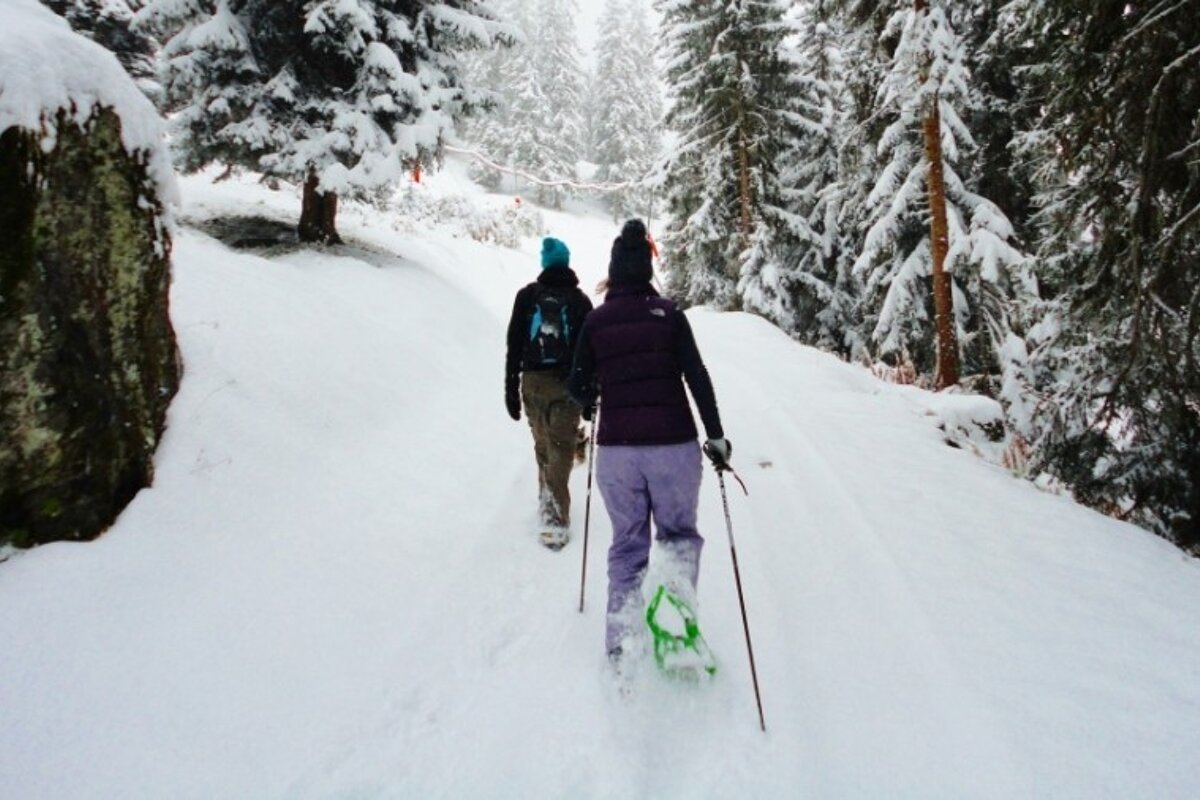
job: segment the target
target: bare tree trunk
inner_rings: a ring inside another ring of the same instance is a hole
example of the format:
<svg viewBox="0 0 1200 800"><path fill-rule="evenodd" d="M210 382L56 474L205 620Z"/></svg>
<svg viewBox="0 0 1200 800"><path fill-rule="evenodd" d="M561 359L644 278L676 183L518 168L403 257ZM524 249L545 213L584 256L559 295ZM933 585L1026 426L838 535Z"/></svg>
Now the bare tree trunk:
<svg viewBox="0 0 1200 800"><path fill-rule="evenodd" d="M748 148L745 142L745 134L744 129L739 132L738 152L739 162L740 233L743 239L743 247L748 246L749 241L752 230L752 208L750 192L750 177Z"/></svg>
<svg viewBox="0 0 1200 800"><path fill-rule="evenodd" d="M327 244L341 244L342 241L336 230L337 196L336 192L322 192L318 190L319 183L315 171L310 171L303 190L302 211L298 231L301 242L317 242Z"/></svg>
<svg viewBox="0 0 1200 800"><path fill-rule="evenodd" d="M924 145L928 168L927 183L931 217L933 293L934 297L937 351L937 365L936 386L940 389L955 385L959 378L958 352L953 311L952 282L950 276L945 270L945 262L949 247L945 189L940 132L940 114L935 96L923 119Z"/></svg>
<svg viewBox="0 0 1200 800"><path fill-rule="evenodd" d="M744 99L739 88L737 97L736 116L738 129L736 146L738 165L739 230L741 251L744 253L750 246L754 223L753 214L753 200L751 192L750 155L746 132L747 123ZM739 276L739 266L737 262L728 264L729 276L735 287ZM736 290L732 294L730 310L742 310L742 298Z"/></svg>
<svg viewBox="0 0 1200 800"><path fill-rule="evenodd" d="M342 242L336 230L336 217L338 205L338 195L332 191L322 194L322 229L329 244L341 244Z"/></svg>
<svg viewBox="0 0 1200 800"><path fill-rule="evenodd" d="M959 379L959 362L953 306L952 281L945 269L945 261L949 248L943 158L940 136L941 123L938 96L934 94L925 111L922 121L925 157L928 165L927 186L931 217L932 275L935 316L937 360L935 383L938 390L957 384ZM926 0L914 0L914 8L919 14L927 10Z"/></svg>
<svg viewBox="0 0 1200 800"><path fill-rule="evenodd" d="M303 186L302 209L298 230L300 240L306 242L320 241L319 228L319 213L321 204L317 190L318 180L315 172L310 172Z"/></svg>

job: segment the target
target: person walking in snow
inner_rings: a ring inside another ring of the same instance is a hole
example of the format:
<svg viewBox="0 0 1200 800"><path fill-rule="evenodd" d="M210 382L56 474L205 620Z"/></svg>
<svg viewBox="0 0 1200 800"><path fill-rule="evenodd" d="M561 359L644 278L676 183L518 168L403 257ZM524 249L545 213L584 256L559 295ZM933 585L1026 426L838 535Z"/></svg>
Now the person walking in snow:
<svg viewBox="0 0 1200 800"><path fill-rule="evenodd" d="M541 253L542 271L538 279L517 292L508 328L505 373L505 405L512 420L521 420L522 403L533 436L535 456L538 471L540 532L542 543L555 550L564 547L569 537L570 503L568 481L576 456L580 411L567 394L566 382L579 332L593 305L578 287L580 281L570 266L570 251L558 238L544 238Z"/></svg>
<svg viewBox="0 0 1200 800"><path fill-rule="evenodd" d="M651 283L653 275L651 245L643 222L630 219L612 245L605 301L584 321L567 390L590 420L599 399L601 405L595 467L596 481L613 525L613 541L608 554L608 590L606 644L610 659L619 663L624 641L640 611L641 582L649 561L651 517L683 585L672 588L695 594L703 540L696 526L702 471L701 447L684 386L685 380L699 411L707 437L706 450L718 465L727 465L732 448L723 431L713 388L685 315L673 302L658 295Z"/></svg>

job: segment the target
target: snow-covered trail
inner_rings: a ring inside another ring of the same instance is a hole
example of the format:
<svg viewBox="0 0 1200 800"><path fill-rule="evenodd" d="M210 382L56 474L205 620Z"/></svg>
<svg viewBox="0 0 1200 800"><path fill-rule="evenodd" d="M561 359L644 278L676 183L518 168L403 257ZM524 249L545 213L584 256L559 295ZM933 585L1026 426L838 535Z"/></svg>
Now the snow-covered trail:
<svg viewBox="0 0 1200 800"><path fill-rule="evenodd" d="M1189 796L1200 783L1200 770L1186 767L1183 749L1153 721L1166 712L1176 733L1197 722L1197 694L1188 687L1158 712L1147 712L1145 687L1189 686L1198 671L1180 661L1194 644L1195 567L1163 544L1023 482L963 451L946 447L930 416L928 394L880 384L862 371L792 344L756 318L700 313L692 317L705 346L726 414L743 424L742 460L757 494L744 503L753 555L742 556L743 567L774 609L775 640L791 645L762 669L770 685L773 666L790 665L800 691L784 694L784 720L798 720L817 770L816 796L1006 797L1019 796ZM1176 649L1172 655L1147 660L1136 641ZM1164 779L1151 790L1143 769ZM1161 568L1174 578L1152 578Z"/></svg>
<svg viewBox="0 0 1200 800"><path fill-rule="evenodd" d="M348 212L342 226L353 247L262 257L235 252L194 231L177 240L173 313L188 370L159 459L158 480L97 543L40 547L0 566L0 798L294 798L1193 797L1200 778L1190 745L1200 720L1200 569L1164 542L1036 488L941 441L929 394L879 383L861 370L794 344L763 321L744 315L690 312L750 496L728 486L769 731L759 733L718 488L710 472L702 490L701 527L708 540L699 589L704 632L723 663L717 681L698 689L666 685L650 670L636 677L634 698L622 701L606 677L602 646L605 551L611 531L598 492L593 497L586 613L577 613L586 470L573 474L575 539L559 554L535 543L532 451L526 426L509 421L502 407L503 332L514 291L536 274L536 241L515 252L452 238L448 233L400 234L383 215ZM289 220L295 200L255 188L187 182L188 217L252 212ZM594 215L546 214L552 233L567 240L586 288L602 277L614 225Z"/></svg>
<svg viewBox="0 0 1200 800"><path fill-rule="evenodd" d="M737 347L709 346L728 414L738 420L754 419L758 424L746 430L741 452L756 492L742 507L752 509L742 540L752 544L744 568L769 612L767 637L790 645L778 663L763 665L768 686L792 680L821 690L786 692L775 724L794 725L803 731L810 759L823 766L812 787L817 796L1027 796L998 727L949 660L942 631L935 628L919 602L911 574L898 565L892 536L901 513L877 497L882 484L897 480L850 443L875 440L859 415L878 415L870 403L855 402L867 383L851 373L814 384L809 376L786 370L761 371L773 358L764 353L757 369L738 366ZM733 335L732 325L700 325L714 340ZM841 393L843 411L835 418L825 412ZM978 765L987 764L992 777L981 787ZM795 358L786 342L773 356ZM778 672L783 664L795 665L790 676ZM777 405L762 402L772 396L788 399ZM761 324L739 319L740 326Z"/></svg>

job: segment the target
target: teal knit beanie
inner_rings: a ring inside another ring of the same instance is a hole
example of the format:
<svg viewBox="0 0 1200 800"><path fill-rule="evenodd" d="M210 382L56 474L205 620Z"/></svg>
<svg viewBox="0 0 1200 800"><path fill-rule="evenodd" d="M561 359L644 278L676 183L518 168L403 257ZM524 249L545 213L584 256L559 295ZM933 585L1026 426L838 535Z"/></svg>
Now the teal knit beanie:
<svg viewBox="0 0 1200 800"><path fill-rule="evenodd" d="M542 242L541 259L542 269L557 267L569 267L570 253L566 245L558 239L547 237Z"/></svg>

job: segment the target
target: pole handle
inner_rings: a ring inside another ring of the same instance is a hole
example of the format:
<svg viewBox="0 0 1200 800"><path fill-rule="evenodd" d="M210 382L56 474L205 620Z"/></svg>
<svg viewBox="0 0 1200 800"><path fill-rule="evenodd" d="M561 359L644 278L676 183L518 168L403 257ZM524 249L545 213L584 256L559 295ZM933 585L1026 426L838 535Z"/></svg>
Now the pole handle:
<svg viewBox="0 0 1200 800"><path fill-rule="evenodd" d="M719 476L724 472L730 472L738 482L746 497L749 493L745 483L740 476L727 461L721 460L713 451L706 442L702 447L702 451L709 459Z"/></svg>

